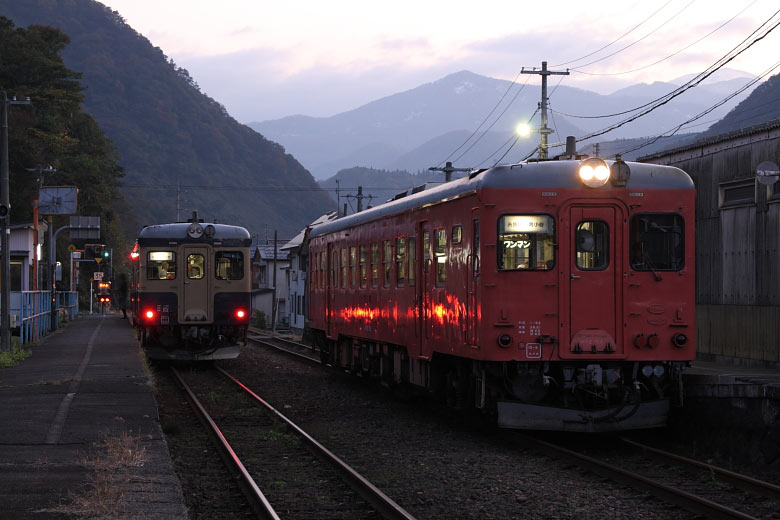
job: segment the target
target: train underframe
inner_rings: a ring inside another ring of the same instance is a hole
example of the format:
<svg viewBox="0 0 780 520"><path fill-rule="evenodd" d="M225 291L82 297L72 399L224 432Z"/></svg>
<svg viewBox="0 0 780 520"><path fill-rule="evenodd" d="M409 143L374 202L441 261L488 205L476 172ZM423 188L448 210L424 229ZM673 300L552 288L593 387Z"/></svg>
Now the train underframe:
<svg viewBox="0 0 780 520"><path fill-rule="evenodd" d="M238 357L241 345L245 345L247 328L228 325L173 325L147 327L139 327L138 332L139 338L149 358L157 360L206 361L212 360L233 359Z"/></svg>
<svg viewBox="0 0 780 520"><path fill-rule="evenodd" d="M430 359L412 358L403 346L342 337L336 341L328 339L322 331L312 331L312 340L318 348L323 362L377 380L386 386L407 385L428 391L451 408L466 410L475 407L503 428L588 432L605 432L666 426L670 406L682 404L681 374L684 363L655 361L635 362L566 361L548 362L488 362L437 354Z"/></svg>

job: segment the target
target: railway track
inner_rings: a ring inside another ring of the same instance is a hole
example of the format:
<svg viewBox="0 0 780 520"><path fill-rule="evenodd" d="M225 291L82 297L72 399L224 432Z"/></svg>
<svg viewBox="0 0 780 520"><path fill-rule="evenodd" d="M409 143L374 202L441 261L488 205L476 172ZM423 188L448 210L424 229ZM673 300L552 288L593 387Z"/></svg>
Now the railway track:
<svg viewBox="0 0 780 520"><path fill-rule="evenodd" d="M531 445L557 458L567 459L589 470L615 481L647 492L671 503L708 518L740 519L745 520L761 518L780 518L780 486L765 482L721 468L648 446L626 438L612 438L606 447L574 449L523 434L517 434L524 446Z"/></svg>
<svg viewBox="0 0 780 520"><path fill-rule="evenodd" d="M173 368L174 377L184 390L194 410L217 443L223 459L239 482L258 518L361 518L412 519L413 517L383 493L238 380L224 370L218 368L210 371L191 371L186 376Z"/></svg>
<svg viewBox="0 0 780 520"><path fill-rule="evenodd" d="M292 355L317 364L322 364L318 352L312 347L299 342L276 335L272 335L258 329L250 328L247 340L253 343L276 349L290 355Z"/></svg>

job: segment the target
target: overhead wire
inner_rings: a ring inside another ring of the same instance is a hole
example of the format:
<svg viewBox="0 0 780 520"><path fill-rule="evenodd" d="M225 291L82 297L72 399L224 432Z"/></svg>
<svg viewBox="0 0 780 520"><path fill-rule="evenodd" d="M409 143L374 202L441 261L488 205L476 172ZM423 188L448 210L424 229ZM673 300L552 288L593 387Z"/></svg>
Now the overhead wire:
<svg viewBox="0 0 780 520"><path fill-rule="evenodd" d="M577 70L582 67L586 67L593 64L597 63L614 56L619 53L624 51L642 41L659 30L675 18L693 4L697 0L691 0L690 2L660 25L642 37L614 52L600 58L576 67L572 67L571 70Z"/></svg>
<svg viewBox="0 0 780 520"><path fill-rule="evenodd" d="M668 0L667 2L649 16L614 40L600 48L590 53L575 59L560 63L551 67L555 68L582 60L594 55L616 43L641 26L652 18L659 12L672 2L672 0Z"/></svg>
<svg viewBox="0 0 780 520"><path fill-rule="evenodd" d="M569 70L582 74L594 76L614 76L637 72L654 66L675 56L702 41L721 29L731 22L743 13L759 0L754 0L752 2L742 9L736 14L708 33L700 38L682 48L667 56L647 65L637 68L620 72L604 72L600 73L594 72L588 72L574 68Z"/></svg>
<svg viewBox="0 0 780 520"><path fill-rule="evenodd" d="M780 11L779 9L746 38L712 65L683 85L670 93L655 100L652 104L648 103L642 106L647 108L629 117L602 129L577 138L577 143L582 141L605 134L641 117L668 103L673 99L698 85L708 77L770 34L780 23L780 21L776 21L762 34L756 37L748 44L740 49L745 42L773 20ZM562 146L564 143L557 143L549 147Z"/></svg>

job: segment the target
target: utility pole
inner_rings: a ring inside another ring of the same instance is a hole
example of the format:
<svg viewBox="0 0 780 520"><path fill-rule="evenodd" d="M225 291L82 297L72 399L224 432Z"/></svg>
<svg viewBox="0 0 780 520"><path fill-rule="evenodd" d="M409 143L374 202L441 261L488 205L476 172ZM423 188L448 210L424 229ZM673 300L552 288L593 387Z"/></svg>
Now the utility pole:
<svg viewBox="0 0 780 520"><path fill-rule="evenodd" d="M469 172L473 170L470 168L457 168L453 167L451 162L446 162L445 167L431 167L427 169L430 171L440 171L445 173L445 182L450 182L452 178L452 172Z"/></svg>
<svg viewBox="0 0 780 520"><path fill-rule="evenodd" d="M3 295L0 299L0 351L9 351L11 346L10 311L10 228L11 222L10 201L9 163L7 105L30 104L29 97L24 101L17 101L15 97L9 101L5 91L0 91L0 137L0 200L0 248L2 252L2 277L0 291Z"/></svg>
<svg viewBox="0 0 780 520"><path fill-rule="evenodd" d="M542 61L542 70L525 70L525 67L521 71L522 74L539 74L542 78L542 91L540 107L541 119L541 126L539 130L541 137L539 152L539 159L548 159L548 148L547 135L553 132L547 125L547 110L549 101L547 94L547 76L552 75L569 75L569 71L551 71L547 69L547 61Z"/></svg>

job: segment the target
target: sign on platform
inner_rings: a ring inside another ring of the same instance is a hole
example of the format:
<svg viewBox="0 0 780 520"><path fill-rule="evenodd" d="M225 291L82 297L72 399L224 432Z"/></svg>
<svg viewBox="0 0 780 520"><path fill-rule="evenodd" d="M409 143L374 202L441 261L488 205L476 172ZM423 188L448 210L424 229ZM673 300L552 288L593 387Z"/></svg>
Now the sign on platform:
<svg viewBox="0 0 780 520"><path fill-rule="evenodd" d="M104 272L94 272L93 275L94 280L98 281L102 281Z"/></svg>

